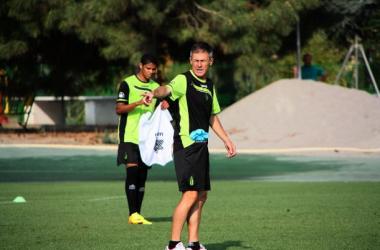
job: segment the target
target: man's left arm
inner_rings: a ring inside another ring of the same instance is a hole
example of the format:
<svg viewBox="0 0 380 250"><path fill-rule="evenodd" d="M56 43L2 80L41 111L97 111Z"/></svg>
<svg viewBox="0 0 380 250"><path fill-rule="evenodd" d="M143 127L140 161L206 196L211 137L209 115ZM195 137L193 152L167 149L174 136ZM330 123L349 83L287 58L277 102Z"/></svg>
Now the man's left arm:
<svg viewBox="0 0 380 250"><path fill-rule="evenodd" d="M327 74L323 69L319 68L319 76L320 76L322 81L325 81L327 77Z"/></svg>
<svg viewBox="0 0 380 250"><path fill-rule="evenodd" d="M324 73L321 77L321 79L322 81L326 81L327 77L327 73Z"/></svg>
<svg viewBox="0 0 380 250"><path fill-rule="evenodd" d="M220 121L216 115L211 115L209 122L210 126L213 130L220 138L223 142L228 153L226 157L230 158L236 155L236 149L235 145L231 142L223 128L220 122Z"/></svg>

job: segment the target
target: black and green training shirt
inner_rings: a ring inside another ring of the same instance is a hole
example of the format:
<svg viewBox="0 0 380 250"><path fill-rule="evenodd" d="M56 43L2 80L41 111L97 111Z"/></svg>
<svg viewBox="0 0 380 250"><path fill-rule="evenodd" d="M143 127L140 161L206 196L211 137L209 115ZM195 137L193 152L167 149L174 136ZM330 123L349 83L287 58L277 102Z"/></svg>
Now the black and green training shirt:
<svg viewBox="0 0 380 250"><path fill-rule="evenodd" d="M175 144L181 141L182 147L186 148L195 142L189 137L191 132L198 129L202 129L207 132L209 131L209 121L212 114L216 114L220 112L220 107L216 95L214 85L210 79L203 80L199 78L190 70L190 71L184 73L177 76L167 85L171 90L171 99L177 102L178 109L174 115L174 119L176 120L175 134L174 138Z"/></svg>
<svg viewBox="0 0 380 250"><path fill-rule="evenodd" d="M150 106L140 105L138 106L130 112L123 114L119 116L118 133L118 139L119 143L129 142L133 143L138 144L138 139L139 135L138 126L140 118L145 113L149 112L153 113L155 108L156 100L155 98ZM141 94L153 91L160 85L151 79L147 82L143 82L138 79L136 74L125 79L120 85L118 92L117 101L122 103L129 104L140 101L142 98Z"/></svg>

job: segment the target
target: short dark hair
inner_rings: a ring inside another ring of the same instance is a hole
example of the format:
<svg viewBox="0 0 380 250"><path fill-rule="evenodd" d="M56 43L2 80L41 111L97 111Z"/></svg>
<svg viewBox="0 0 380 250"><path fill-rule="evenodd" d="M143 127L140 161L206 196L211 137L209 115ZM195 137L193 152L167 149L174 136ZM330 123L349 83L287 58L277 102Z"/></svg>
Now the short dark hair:
<svg viewBox="0 0 380 250"><path fill-rule="evenodd" d="M158 65L158 61L156 56L150 53L148 53L144 54L141 58L140 63L143 65L150 63L152 63L156 65L157 67Z"/></svg>
<svg viewBox="0 0 380 250"><path fill-rule="evenodd" d="M193 53L196 53L200 51L207 51L205 52L209 53L211 59L213 56L213 51L211 47L208 43L204 42L196 42L191 48L190 53L190 57L192 57Z"/></svg>
<svg viewBox="0 0 380 250"><path fill-rule="evenodd" d="M313 58L312 57L310 54L304 54L303 57L303 59L307 57Z"/></svg>

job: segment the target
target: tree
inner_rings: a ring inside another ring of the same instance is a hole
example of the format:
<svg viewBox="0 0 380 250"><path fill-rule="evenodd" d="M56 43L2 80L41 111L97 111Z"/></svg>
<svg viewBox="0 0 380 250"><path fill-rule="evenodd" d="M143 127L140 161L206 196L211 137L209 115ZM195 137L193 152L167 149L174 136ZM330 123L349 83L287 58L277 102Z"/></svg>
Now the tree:
<svg viewBox="0 0 380 250"><path fill-rule="evenodd" d="M321 0L195 0L190 1L184 0L135 0L131 1L119 0L4 0L0 12L1 27L7 27L0 30L0 60L19 74L12 82L22 85L29 81L35 90L41 89L57 96L82 94L84 90L108 84L113 76L121 77L121 71L130 73L144 51L156 53L166 60L170 59L179 62L187 62L190 45L194 42L202 40L210 43L215 49L215 56L218 63L229 63L233 72L235 81L221 79L219 87L227 92L233 92L237 89L246 88L242 93L248 93L257 89L262 77L269 79L277 70L272 59L283 46L286 39L294 31L295 23L300 19L300 13L307 14L321 6Z"/></svg>
<svg viewBox="0 0 380 250"><path fill-rule="evenodd" d="M325 4L325 10L333 15L337 16L337 22L326 30L331 34L330 37L335 37L337 42L346 46L347 52L350 45L354 44L355 38L356 37L366 50L366 54L371 64L372 71L376 79L380 78L379 68L380 70L380 60L379 53L377 53L379 47L380 47L378 31L380 27L379 23L380 17L379 19L380 14L379 10L380 6L380 1L378 0L352 1L354 0L342 1L343 0L331 2L324 0ZM365 89L370 89L374 90L372 82L363 64L360 71L362 76L358 76L360 81L358 85ZM357 59L361 62L364 60Z"/></svg>

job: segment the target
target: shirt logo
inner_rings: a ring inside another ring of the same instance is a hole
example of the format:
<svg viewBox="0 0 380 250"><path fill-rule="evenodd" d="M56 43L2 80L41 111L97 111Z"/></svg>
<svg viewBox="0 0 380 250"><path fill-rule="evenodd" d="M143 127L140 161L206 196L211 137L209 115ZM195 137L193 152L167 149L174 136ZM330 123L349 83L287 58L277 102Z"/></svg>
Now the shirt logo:
<svg viewBox="0 0 380 250"><path fill-rule="evenodd" d="M164 135L164 133L162 132L157 132L156 134L155 132L156 139L154 149L154 150L157 154L159 150L163 150L164 148L162 146L164 142L165 141L161 139L161 140L157 138L159 137L163 137Z"/></svg>
<svg viewBox="0 0 380 250"><path fill-rule="evenodd" d="M126 95L122 92L119 92L118 98L119 97L120 98L124 98L125 96Z"/></svg>
<svg viewBox="0 0 380 250"><path fill-rule="evenodd" d="M164 148L162 146L164 142L164 140L160 140L156 139L154 149L154 150L157 154L159 150L163 150Z"/></svg>
<svg viewBox="0 0 380 250"><path fill-rule="evenodd" d="M206 84L206 88L202 87L200 87L204 85L198 86L196 84L192 83L191 82L191 86L193 86L195 90L199 92L204 94L209 95L210 98L212 98L212 94L211 91L207 89L207 85ZM207 98L206 101L208 100Z"/></svg>

